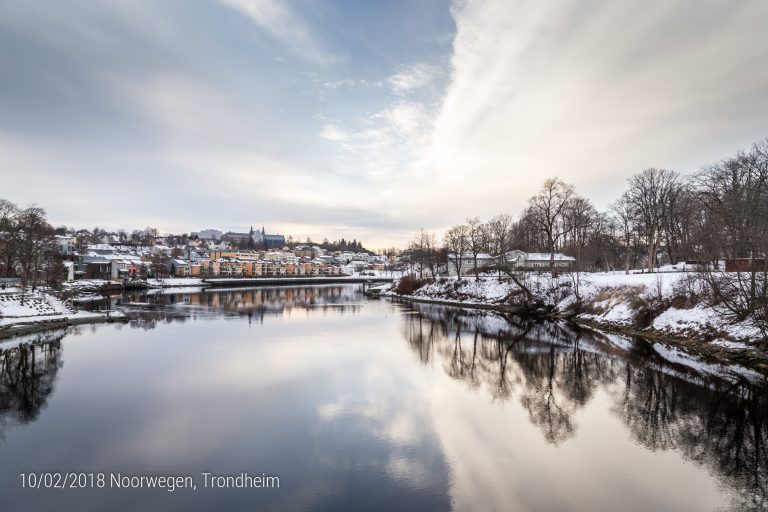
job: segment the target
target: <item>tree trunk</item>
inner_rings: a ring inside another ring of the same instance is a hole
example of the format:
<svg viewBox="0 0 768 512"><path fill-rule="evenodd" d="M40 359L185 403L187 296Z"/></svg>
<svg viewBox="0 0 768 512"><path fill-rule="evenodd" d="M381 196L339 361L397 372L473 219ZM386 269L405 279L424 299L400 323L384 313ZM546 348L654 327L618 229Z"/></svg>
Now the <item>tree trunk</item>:
<svg viewBox="0 0 768 512"><path fill-rule="evenodd" d="M549 269L552 276L554 276L554 256L555 250L554 245L554 241L551 237L548 241L550 256Z"/></svg>
<svg viewBox="0 0 768 512"><path fill-rule="evenodd" d="M454 261L454 265L456 269L457 275L457 280L461 282L461 259L455 257Z"/></svg>
<svg viewBox="0 0 768 512"><path fill-rule="evenodd" d="M630 255L630 239L627 235L626 239L626 243L625 264L625 274L628 275L629 273L630 268L631 264Z"/></svg>
<svg viewBox="0 0 768 512"><path fill-rule="evenodd" d="M649 272L652 272L655 266L656 261L656 245L655 241L650 243L649 242L648 253L648 268Z"/></svg>

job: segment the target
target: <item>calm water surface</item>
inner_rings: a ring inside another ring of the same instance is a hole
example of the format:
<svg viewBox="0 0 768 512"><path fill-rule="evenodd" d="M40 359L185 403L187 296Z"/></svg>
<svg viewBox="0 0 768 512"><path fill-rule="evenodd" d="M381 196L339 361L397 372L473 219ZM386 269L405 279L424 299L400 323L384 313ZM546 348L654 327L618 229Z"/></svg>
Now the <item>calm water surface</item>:
<svg viewBox="0 0 768 512"><path fill-rule="evenodd" d="M764 391L744 382L720 380L664 363L646 343L612 338L556 323L537 323L430 306L415 307L364 299L356 285L251 289L125 297L122 302L150 302L152 307L134 310L130 323L78 327L37 336L24 346L15 341L0 343L0 511L246 510L664 511L765 510L768 497L768 414ZM19 472L120 472L125 475L193 475L199 489L23 489ZM278 489L202 489L202 472L226 475L265 473L280 476Z"/></svg>

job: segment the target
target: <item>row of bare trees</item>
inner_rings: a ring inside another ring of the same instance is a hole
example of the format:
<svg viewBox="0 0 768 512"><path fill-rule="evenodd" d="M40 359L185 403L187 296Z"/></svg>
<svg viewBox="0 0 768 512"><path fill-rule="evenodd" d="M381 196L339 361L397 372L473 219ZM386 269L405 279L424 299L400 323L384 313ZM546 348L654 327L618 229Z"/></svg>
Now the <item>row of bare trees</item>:
<svg viewBox="0 0 768 512"><path fill-rule="evenodd" d="M66 235L73 232L76 240L76 246L79 250L83 250L89 244L114 243L118 243L122 245L128 245L148 247L154 246L159 235L158 229L151 227L147 227L142 230L134 230L129 233L122 229L115 232L111 232L98 226L94 227L92 230L84 229L75 230L62 226L55 229L56 234L62 235ZM172 239L169 243L173 243L178 239L182 243L190 238L187 234L183 234L173 237L168 237Z"/></svg>
<svg viewBox="0 0 768 512"><path fill-rule="evenodd" d="M23 286L31 285L36 286L44 277L47 282L60 276L60 272L56 268L56 263L52 258L50 250L50 242L55 232L47 221L45 209L36 207L21 208L9 201L0 198L0 274L7 276L17 276L21 278Z"/></svg>
<svg viewBox="0 0 768 512"><path fill-rule="evenodd" d="M600 211L571 185L556 177L545 180L540 190L532 196L516 220L510 214L500 214L485 222L474 216L448 229L439 244L437 236L422 229L408 248L414 268L429 269L428 276L437 277L440 268L453 270L462 278L462 261L473 260L472 272L478 276L478 256L485 252L494 256L499 275L508 268L507 255L512 249L549 254L549 271L555 272L555 255L560 252L577 259L571 270L582 271L646 268L650 271L665 263L691 262L701 269L708 299L738 320L753 317L768 331L768 144L768 138L694 174L685 175L666 169L648 168L628 178L627 189L604 211ZM740 272L722 273L721 260L735 260Z"/></svg>
<svg viewBox="0 0 768 512"><path fill-rule="evenodd" d="M500 266L504 266L506 253L512 249L549 253L552 268L556 253L561 252L576 257L585 269L604 270L620 268L627 270L641 266L651 270L663 262L675 264L681 261L712 262L715 269L719 260L742 258L762 260L768 251L768 138L693 175L684 175L671 170L651 168L639 172L628 179L628 188L604 211L598 211L589 199L577 193L574 187L558 178L546 179L538 193L531 197L517 220L508 214L499 214L483 224L476 216L446 230L440 245L437 236L422 229L409 247L411 255L434 275L440 265L459 265L459 261L447 261L446 254L470 255L476 264L478 255L486 251L499 257Z"/></svg>

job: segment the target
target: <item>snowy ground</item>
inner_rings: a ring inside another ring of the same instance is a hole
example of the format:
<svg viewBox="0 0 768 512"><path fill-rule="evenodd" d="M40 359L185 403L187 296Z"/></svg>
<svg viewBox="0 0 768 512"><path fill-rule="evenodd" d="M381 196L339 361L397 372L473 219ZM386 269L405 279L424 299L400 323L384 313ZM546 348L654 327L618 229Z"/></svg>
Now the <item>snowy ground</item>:
<svg viewBox="0 0 768 512"><path fill-rule="evenodd" d="M734 323L722 313L685 297L695 297L698 285L692 272L676 270L670 266L657 273L623 272L583 273L578 276L565 274L553 279L547 272L522 274L518 277L540 303L555 306L555 311L563 313L574 312L581 318L606 324L619 325L684 336L694 336L716 341L723 347L735 349L747 346L762 339L761 331L748 322ZM472 277L466 277L459 281L454 278L425 285L414 292L412 297L422 300L475 305L515 305L529 302L518 286L508 278L482 276L478 282ZM581 301L577 300L576 288Z"/></svg>
<svg viewBox="0 0 768 512"><path fill-rule="evenodd" d="M454 279L427 284L413 293L414 298L438 300L442 302L452 302L470 304L493 305L501 304L508 295L518 290L514 284L508 281L499 281L494 278L483 278L478 281L464 278L461 282Z"/></svg>
<svg viewBox="0 0 768 512"><path fill-rule="evenodd" d="M79 311L73 307L52 296L42 293L28 293L23 296L17 293L1 293L0 298L0 337L27 327L46 324L77 323L93 322L124 317L123 313L116 311L105 311L95 312Z"/></svg>
<svg viewBox="0 0 768 512"><path fill-rule="evenodd" d="M762 338L760 330L748 322L734 323L722 312L702 303L685 298L694 297L701 291L694 274L687 272L662 272L658 273L630 274L614 273L585 274L579 289L582 300L588 311L579 315L584 318L603 322L636 325L638 309L658 307L661 311L653 311L653 318L648 329L680 335L706 334L710 337L716 333L733 341L757 341ZM576 300L572 294L558 304L558 309L564 310Z"/></svg>
<svg viewBox="0 0 768 512"><path fill-rule="evenodd" d="M391 271L373 270L355 271L353 265L341 266L341 270L344 275L350 277L378 277L395 279L399 279L404 274L400 271Z"/></svg>
<svg viewBox="0 0 768 512"><path fill-rule="evenodd" d="M86 292L74 296L71 300L75 303L79 303L94 302L103 301L105 298L105 296L101 294Z"/></svg>
<svg viewBox="0 0 768 512"><path fill-rule="evenodd" d="M62 286L65 291L73 291L77 292L92 291L100 291L104 285L115 284L118 282L98 279L79 279L77 280L63 283Z"/></svg>

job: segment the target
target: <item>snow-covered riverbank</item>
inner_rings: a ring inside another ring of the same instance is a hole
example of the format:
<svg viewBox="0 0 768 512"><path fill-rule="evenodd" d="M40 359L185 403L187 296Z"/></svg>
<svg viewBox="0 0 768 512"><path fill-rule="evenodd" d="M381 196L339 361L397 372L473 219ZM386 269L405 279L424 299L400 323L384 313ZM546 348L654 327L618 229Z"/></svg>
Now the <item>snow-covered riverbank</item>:
<svg viewBox="0 0 768 512"><path fill-rule="evenodd" d="M393 287L381 295L416 301L495 310L505 312L537 310L552 317L567 317L576 322L611 331L666 339L698 352L740 358L765 360L767 341L757 327L748 321L734 322L725 312L708 306L701 300L694 273L669 271L658 273L625 273L619 272L565 275L553 278L547 273L530 273L517 275L518 284L508 277L483 276L479 281L469 277L432 282L421 286L409 294L397 293ZM768 366L762 369L768 373Z"/></svg>
<svg viewBox="0 0 768 512"><path fill-rule="evenodd" d="M447 324L472 336L475 332L491 338L505 339L512 342L524 339L544 341L562 349L570 349L578 342L579 349L602 354L621 354L625 357L637 356L648 362L656 369L689 380L692 375L704 378L712 376L734 382L743 379L756 383L765 383L768 376L735 362L690 353L682 350L677 346L658 339L651 340L599 330L588 329L588 336L582 327L562 319L544 322L514 315L503 315L471 308L459 308L428 303L418 303L412 305L420 315L440 321L450 318ZM650 346L653 352L647 351Z"/></svg>
<svg viewBox="0 0 768 512"><path fill-rule="evenodd" d="M0 339L41 330L57 328L70 325L122 320L126 318L121 311L81 311L53 296L41 293L28 293L23 295L19 293L1 293L0 298Z"/></svg>

